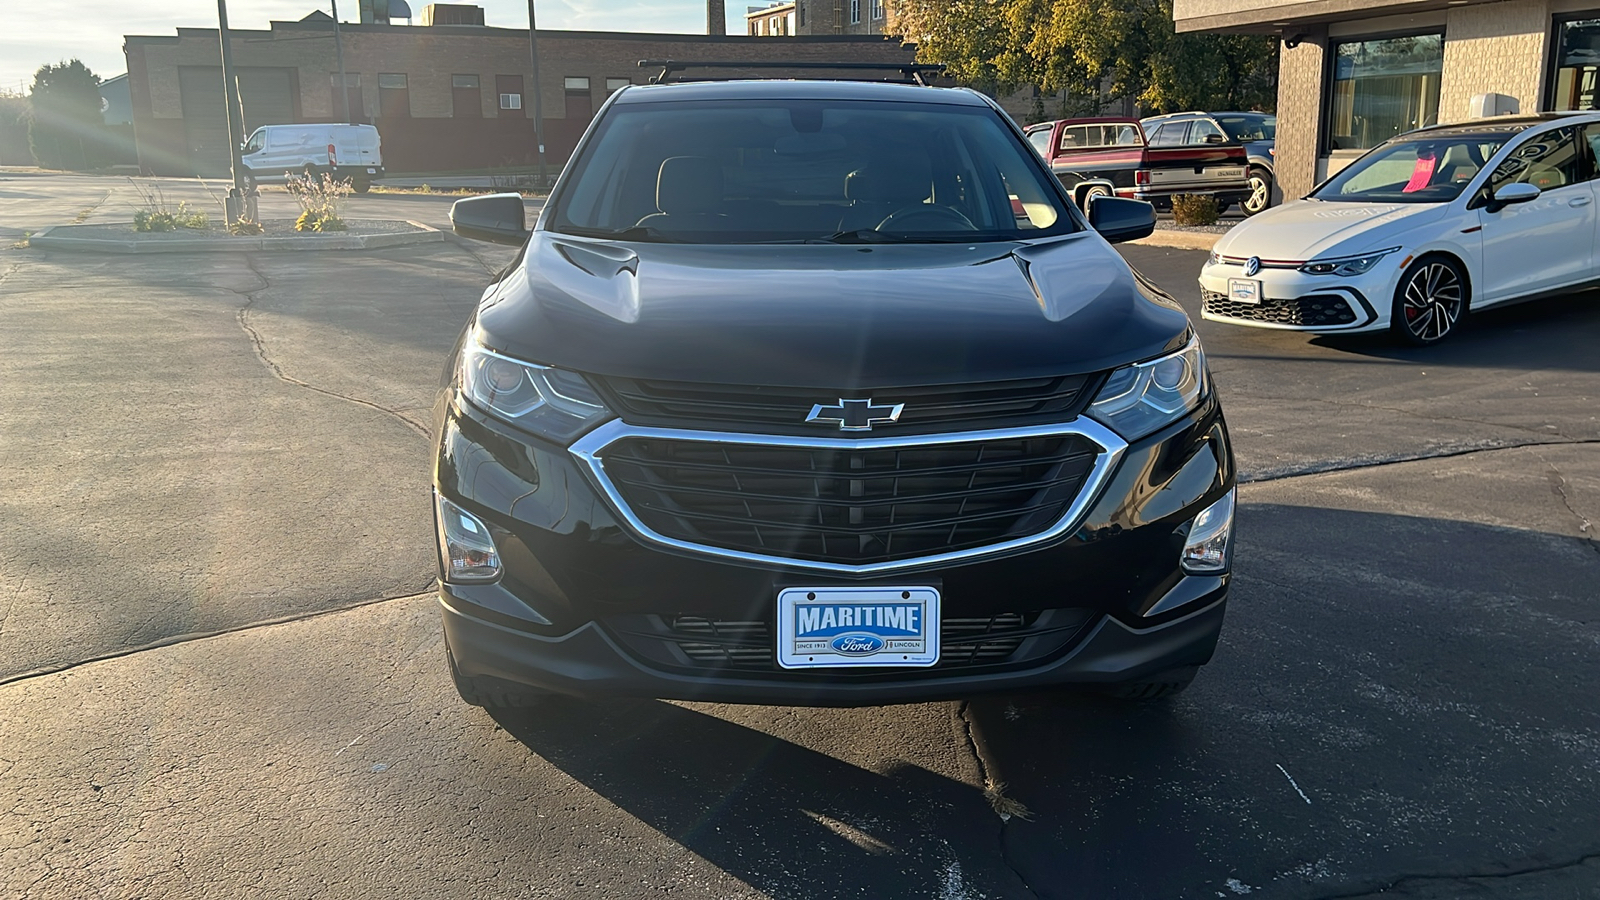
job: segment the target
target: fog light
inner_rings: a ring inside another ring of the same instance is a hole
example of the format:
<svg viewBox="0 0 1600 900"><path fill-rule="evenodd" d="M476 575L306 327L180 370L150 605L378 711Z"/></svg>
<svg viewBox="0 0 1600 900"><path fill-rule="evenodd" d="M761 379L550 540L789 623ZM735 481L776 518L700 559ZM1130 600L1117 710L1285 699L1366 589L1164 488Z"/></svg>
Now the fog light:
<svg viewBox="0 0 1600 900"><path fill-rule="evenodd" d="M487 527L480 519L440 496L435 491L437 536L444 565L443 580L448 583L479 582L493 581L501 575L501 567L497 552Z"/></svg>
<svg viewBox="0 0 1600 900"><path fill-rule="evenodd" d="M1226 570L1229 563L1229 551L1234 513L1235 489L1231 489L1227 494L1195 517L1191 524L1188 536L1180 560L1183 570L1192 574L1216 574Z"/></svg>

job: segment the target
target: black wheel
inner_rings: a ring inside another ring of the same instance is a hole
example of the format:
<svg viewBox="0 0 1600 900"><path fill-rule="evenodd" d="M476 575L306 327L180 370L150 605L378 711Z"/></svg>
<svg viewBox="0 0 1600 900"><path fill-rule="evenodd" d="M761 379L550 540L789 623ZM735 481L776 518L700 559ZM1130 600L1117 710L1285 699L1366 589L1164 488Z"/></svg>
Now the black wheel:
<svg viewBox="0 0 1600 900"><path fill-rule="evenodd" d="M353 189L356 194L365 194L369 192L372 185L371 181L367 179L355 179L353 182Z"/></svg>
<svg viewBox="0 0 1600 900"><path fill-rule="evenodd" d="M489 709L512 708L527 708L539 705L553 696L533 689L492 678L464 676L459 670L452 652L446 645L447 660L452 681L463 701L470 705Z"/></svg>
<svg viewBox="0 0 1600 900"><path fill-rule="evenodd" d="M1445 256L1429 256L1418 260L1402 275L1393 302L1390 327L1396 336L1412 345L1429 345L1437 343L1459 330L1469 308L1469 285L1459 263Z"/></svg>
<svg viewBox="0 0 1600 900"><path fill-rule="evenodd" d="M1273 177L1265 170L1258 167L1250 167L1248 180L1250 191L1249 196L1240 204L1241 210L1246 216L1251 216L1263 211L1271 206L1273 183Z"/></svg>
<svg viewBox="0 0 1600 900"><path fill-rule="evenodd" d="M1110 197L1115 195L1110 189L1103 185L1092 185L1085 189L1082 195L1080 203L1083 210L1087 212L1095 200L1102 197Z"/></svg>
<svg viewBox="0 0 1600 900"><path fill-rule="evenodd" d="M1134 701L1156 700L1177 695L1187 688L1193 681L1198 671L1198 667L1192 666L1162 672L1143 680L1112 685L1104 689L1105 694L1116 699Z"/></svg>
<svg viewBox="0 0 1600 900"><path fill-rule="evenodd" d="M320 183L320 173L315 165L307 163L304 168L302 174L304 178L313 183Z"/></svg>

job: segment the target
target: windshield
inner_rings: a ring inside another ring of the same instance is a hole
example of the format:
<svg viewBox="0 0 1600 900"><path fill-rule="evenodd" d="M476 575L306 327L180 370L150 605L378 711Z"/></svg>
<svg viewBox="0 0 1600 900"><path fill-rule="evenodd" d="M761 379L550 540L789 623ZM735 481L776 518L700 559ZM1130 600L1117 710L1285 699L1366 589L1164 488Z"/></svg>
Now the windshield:
<svg viewBox="0 0 1600 900"><path fill-rule="evenodd" d="M1232 142L1240 143L1275 140L1276 117L1269 115L1217 115L1215 120L1226 132Z"/></svg>
<svg viewBox="0 0 1600 900"><path fill-rule="evenodd" d="M939 104L808 100L751 102L720 100L617 105L608 113L578 159L552 213L552 229L569 234L690 243L839 242L928 242L1020 239L1066 233L1077 229L1033 151L989 108Z"/></svg>
<svg viewBox="0 0 1600 900"><path fill-rule="evenodd" d="M1508 133L1481 133L1477 134L1443 136L1429 135L1391 140L1365 155L1337 174L1310 196L1326 201L1435 203L1455 200L1487 162L1512 135Z"/></svg>

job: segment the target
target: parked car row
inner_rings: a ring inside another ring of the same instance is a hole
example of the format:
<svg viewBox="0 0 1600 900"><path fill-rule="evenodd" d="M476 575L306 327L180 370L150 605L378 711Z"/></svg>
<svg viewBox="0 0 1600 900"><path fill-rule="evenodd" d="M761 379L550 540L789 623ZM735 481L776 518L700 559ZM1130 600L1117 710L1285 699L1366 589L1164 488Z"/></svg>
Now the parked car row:
<svg viewBox="0 0 1600 900"><path fill-rule="evenodd" d="M1174 194L1201 194L1214 196L1222 210L1236 204L1248 216L1270 207L1273 194L1273 148L1276 120L1272 114L1253 112L1186 112L1140 119L1128 117L1075 118L1035 124L1025 130L1029 140L1081 205L1101 196L1119 196L1151 202L1159 208L1168 208Z"/></svg>

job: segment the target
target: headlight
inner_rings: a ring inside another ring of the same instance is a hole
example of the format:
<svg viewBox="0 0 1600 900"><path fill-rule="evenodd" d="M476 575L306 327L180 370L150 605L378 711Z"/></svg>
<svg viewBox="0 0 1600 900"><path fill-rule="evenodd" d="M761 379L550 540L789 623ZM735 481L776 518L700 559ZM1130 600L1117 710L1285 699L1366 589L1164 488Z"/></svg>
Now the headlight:
<svg viewBox="0 0 1600 900"><path fill-rule="evenodd" d="M1137 440L1182 417L1197 406L1203 393L1205 380L1205 359L1199 340L1195 335L1184 349L1167 356L1114 371L1089 409L1089 415L1116 431L1129 441Z"/></svg>
<svg viewBox="0 0 1600 900"><path fill-rule="evenodd" d="M1226 570L1229 562L1229 548L1234 514L1235 490L1230 490L1226 495L1196 516L1192 522L1180 560L1181 567L1187 572L1193 574L1217 574Z"/></svg>
<svg viewBox="0 0 1600 900"><path fill-rule="evenodd" d="M591 425L610 416L601 398L581 375L564 370L520 361L489 351L474 343L462 351L461 389L477 405L526 429L558 441L570 440Z"/></svg>
<svg viewBox="0 0 1600 900"><path fill-rule="evenodd" d="M436 529L443 569L442 578L446 583L471 583L492 581L500 577L501 567L497 551L486 525L479 518L435 493L436 505Z"/></svg>
<svg viewBox="0 0 1600 900"><path fill-rule="evenodd" d="M1312 275L1324 275L1353 276L1364 274L1370 270L1382 259L1401 248L1395 247L1360 256L1309 262L1299 267L1300 272Z"/></svg>

